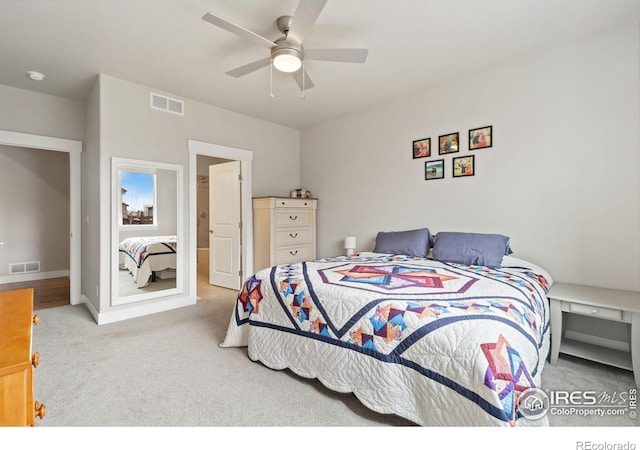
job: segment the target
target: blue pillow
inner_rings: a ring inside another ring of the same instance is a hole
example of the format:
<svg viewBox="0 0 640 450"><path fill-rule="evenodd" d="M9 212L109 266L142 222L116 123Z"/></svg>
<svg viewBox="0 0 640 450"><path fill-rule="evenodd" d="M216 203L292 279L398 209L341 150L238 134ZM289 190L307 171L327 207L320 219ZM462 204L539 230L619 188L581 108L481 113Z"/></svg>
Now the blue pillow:
<svg viewBox="0 0 640 450"><path fill-rule="evenodd" d="M486 266L492 268L499 268L502 262L503 256L511 251L509 244L509 237L499 234L465 233L459 232L440 232L435 235L434 243L433 258L439 261L458 263L469 265L477 265Z"/></svg>
<svg viewBox="0 0 640 450"><path fill-rule="evenodd" d="M433 237L427 227L421 229L393 232L379 232L376 238L374 252L381 253L401 254L406 255L422 257L426 257L433 241Z"/></svg>

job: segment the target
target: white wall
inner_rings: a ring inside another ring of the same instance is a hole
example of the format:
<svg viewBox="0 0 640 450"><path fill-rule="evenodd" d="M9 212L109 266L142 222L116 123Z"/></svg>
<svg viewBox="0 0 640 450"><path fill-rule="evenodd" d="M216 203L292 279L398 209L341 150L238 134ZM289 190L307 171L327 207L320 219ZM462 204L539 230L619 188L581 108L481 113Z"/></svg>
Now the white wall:
<svg viewBox="0 0 640 450"><path fill-rule="evenodd" d="M275 195L285 195L295 186L299 184L299 132L293 129L212 106L190 99L180 99L185 101L185 116L180 116L151 109L149 105L149 95L151 91L173 97L172 93L165 93L151 88L101 74L101 94L103 105L101 109L102 157L117 156L148 160L155 160L186 165L188 161L187 139L200 141L247 150L254 152L252 185L254 196Z"/></svg>
<svg viewBox="0 0 640 450"><path fill-rule="evenodd" d="M17 132L77 140L82 140L84 136L84 102L39 93L0 84L0 129Z"/></svg>
<svg viewBox="0 0 640 450"><path fill-rule="evenodd" d="M84 105L86 127L84 131L85 138L82 156L82 243L81 247L83 267L82 274L82 293L95 310L99 310L99 299L98 295L101 273L109 273L109 267L102 269L100 265L100 245L101 239L100 220L101 208L99 190L100 185L98 176L100 168L100 81L97 76Z"/></svg>
<svg viewBox="0 0 640 450"><path fill-rule="evenodd" d="M510 236L515 255L543 265L557 280L640 291L640 191L639 112L640 48L638 23L632 22L591 38L512 61L505 65L448 82L390 103L301 130L301 183L318 197L318 256L341 254L344 235L357 235L359 250L372 250L376 231L400 230L426 226L434 233L447 230L501 233ZM445 156L445 179L424 181L424 159L412 159L411 141L430 136L435 147L439 135L460 131L461 152ZM493 124L494 148L468 151L468 129ZM452 179L451 158L473 154L476 159L476 176Z"/></svg>
<svg viewBox="0 0 640 450"><path fill-rule="evenodd" d="M113 309L110 305L109 264L111 245L108 231L111 226L110 212L111 186L111 157L121 157L182 165L184 169L183 204L185 208L183 242L189 243L191 230L187 208L190 182L188 139L253 151L252 187L254 196L269 195L285 195L292 187L299 184L299 132L293 129L207 105L191 99L184 99L184 116L177 115L151 109L149 105L150 91L174 97L171 93L160 92L152 88L100 74L99 137L100 170L93 182L100 185L100 247L100 260L101 270L99 312L108 312ZM189 250L186 246L182 255L186 270L185 275L196 268L188 268L190 260ZM114 308L120 310L137 305L123 305ZM87 294L95 291L87 288Z"/></svg>

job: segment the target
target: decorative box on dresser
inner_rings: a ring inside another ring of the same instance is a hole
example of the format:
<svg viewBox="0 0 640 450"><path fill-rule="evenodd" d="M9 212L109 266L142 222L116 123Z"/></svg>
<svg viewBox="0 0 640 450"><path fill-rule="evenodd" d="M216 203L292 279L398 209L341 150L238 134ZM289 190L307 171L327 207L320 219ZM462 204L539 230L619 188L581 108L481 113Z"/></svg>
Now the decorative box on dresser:
<svg viewBox="0 0 640 450"><path fill-rule="evenodd" d="M0 292L0 426L34 426L36 417L43 418L46 411L45 405L34 401L33 370L38 364L40 355L36 352L32 354L32 327L39 322L39 316L33 314L33 288L10 291Z"/></svg>
<svg viewBox="0 0 640 450"><path fill-rule="evenodd" d="M254 270L257 271L278 264L284 264L313 259L316 257L316 219L317 199L303 198L273 197L261 197L253 199L254 243Z"/></svg>

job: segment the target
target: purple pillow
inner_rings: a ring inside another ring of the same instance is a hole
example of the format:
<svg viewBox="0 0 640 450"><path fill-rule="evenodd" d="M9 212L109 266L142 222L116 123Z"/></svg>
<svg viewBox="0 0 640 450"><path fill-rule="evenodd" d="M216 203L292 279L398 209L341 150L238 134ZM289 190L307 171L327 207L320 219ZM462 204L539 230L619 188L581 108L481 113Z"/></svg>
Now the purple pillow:
<svg viewBox="0 0 640 450"><path fill-rule="evenodd" d="M499 268L502 262L503 256L510 251L508 236L497 234L465 233L457 232L438 232L435 237L434 241L433 258L437 261L459 263L469 265L477 265L486 266L492 268Z"/></svg>
<svg viewBox="0 0 640 450"><path fill-rule="evenodd" d="M401 254L406 255L422 257L426 257L434 238L426 227L421 229L395 232L379 232L376 238L374 252L381 253Z"/></svg>

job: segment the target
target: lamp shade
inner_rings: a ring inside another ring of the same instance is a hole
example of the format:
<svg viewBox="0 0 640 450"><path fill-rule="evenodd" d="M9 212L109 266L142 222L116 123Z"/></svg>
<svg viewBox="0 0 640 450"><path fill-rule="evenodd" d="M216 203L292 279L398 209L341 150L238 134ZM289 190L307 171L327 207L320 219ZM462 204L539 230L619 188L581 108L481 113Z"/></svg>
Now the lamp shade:
<svg viewBox="0 0 640 450"><path fill-rule="evenodd" d="M348 236L350 237L345 237L344 244L344 248L347 249L355 249L356 247L356 237L352 236Z"/></svg>

